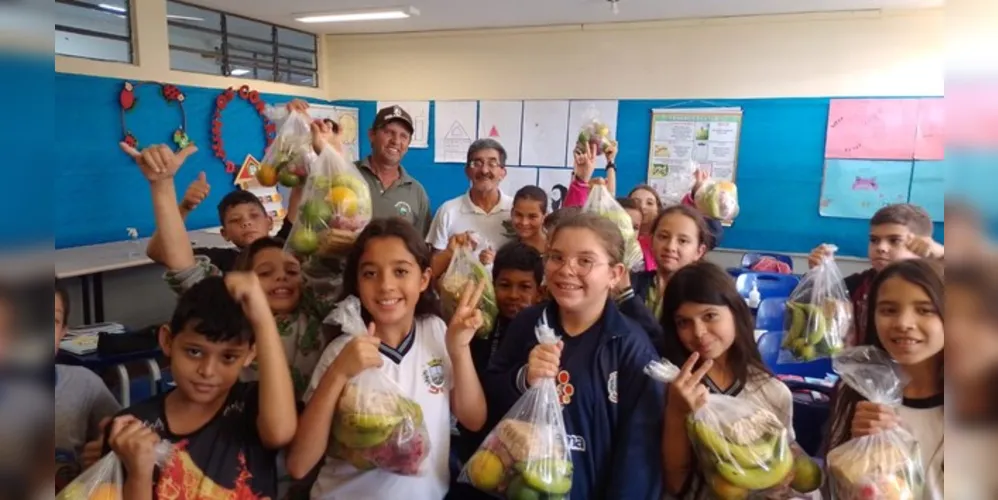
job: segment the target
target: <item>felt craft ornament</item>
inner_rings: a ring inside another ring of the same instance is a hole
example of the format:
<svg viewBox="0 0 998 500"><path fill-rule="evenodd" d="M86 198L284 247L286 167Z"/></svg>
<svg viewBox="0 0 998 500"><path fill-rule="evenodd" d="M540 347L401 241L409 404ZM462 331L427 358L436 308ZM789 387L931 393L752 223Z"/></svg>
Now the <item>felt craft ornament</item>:
<svg viewBox="0 0 998 500"><path fill-rule="evenodd" d="M119 93L119 102L121 113L121 120L124 137L123 141L136 149L140 149L139 141L129 128L127 124L127 116L139 105L137 94L138 88L145 85L154 85L160 87L160 95L171 105L176 104L180 111L181 123L174 132L172 138L178 150L182 149L192 143L186 132L186 115L183 105L186 96L174 85L155 82L143 82L133 83L129 81L125 81L122 89Z"/></svg>
<svg viewBox="0 0 998 500"><path fill-rule="evenodd" d="M225 164L226 173L236 173L238 167L236 163L227 159L222 136L222 113L229 103L237 96L253 106L263 122L266 142L266 147L270 146L276 136L276 126L265 114L266 105L260 97L258 92L250 89L246 84L237 89L230 87L216 97L216 105L211 128L213 154Z"/></svg>

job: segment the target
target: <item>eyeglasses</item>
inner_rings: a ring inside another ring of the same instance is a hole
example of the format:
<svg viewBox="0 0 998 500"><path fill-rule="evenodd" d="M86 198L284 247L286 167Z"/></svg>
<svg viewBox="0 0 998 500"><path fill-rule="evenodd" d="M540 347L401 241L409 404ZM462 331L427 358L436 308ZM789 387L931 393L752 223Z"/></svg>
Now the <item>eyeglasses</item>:
<svg viewBox="0 0 998 500"><path fill-rule="evenodd" d="M599 261L591 257L586 256L576 257L566 257L560 254L547 254L543 256L545 265L547 271L554 272L560 271L564 266L569 265L572 270L580 277L587 276L597 265L606 265L609 263Z"/></svg>
<svg viewBox="0 0 998 500"><path fill-rule="evenodd" d="M481 160L483 159L476 159L469 162L469 167L476 169L481 169L487 166L490 168L497 168L502 166L499 160L495 159Z"/></svg>

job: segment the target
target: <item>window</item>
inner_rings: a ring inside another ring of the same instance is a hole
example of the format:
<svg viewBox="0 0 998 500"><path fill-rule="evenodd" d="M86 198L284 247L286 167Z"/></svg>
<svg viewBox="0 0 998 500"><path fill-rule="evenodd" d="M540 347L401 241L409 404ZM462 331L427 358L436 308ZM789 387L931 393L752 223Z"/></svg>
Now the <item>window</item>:
<svg viewBox="0 0 998 500"><path fill-rule="evenodd" d="M170 0L167 2L171 68L177 70L292 84L317 87L317 37L313 34L274 25L227 13Z"/></svg>
<svg viewBox="0 0 998 500"><path fill-rule="evenodd" d="M129 0L55 0L55 53L61 55L108 61L133 63L132 36Z"/></svg>

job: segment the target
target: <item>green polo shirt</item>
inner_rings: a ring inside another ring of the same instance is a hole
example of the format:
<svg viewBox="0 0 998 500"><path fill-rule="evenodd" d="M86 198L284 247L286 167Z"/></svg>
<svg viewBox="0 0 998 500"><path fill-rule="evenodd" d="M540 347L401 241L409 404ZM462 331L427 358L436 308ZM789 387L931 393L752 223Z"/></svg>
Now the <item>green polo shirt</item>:
<svg viewBox="0 0 998 500"><path fill-rule="evenodd" d="M367 182L372 196L373 218L400 217L411 222L424 238L427 234L430 222L430 203L426 192L423 186L406 172L400 164L400 177L386 188L370 167L369 158L354 162L357 167Z"/></svg>

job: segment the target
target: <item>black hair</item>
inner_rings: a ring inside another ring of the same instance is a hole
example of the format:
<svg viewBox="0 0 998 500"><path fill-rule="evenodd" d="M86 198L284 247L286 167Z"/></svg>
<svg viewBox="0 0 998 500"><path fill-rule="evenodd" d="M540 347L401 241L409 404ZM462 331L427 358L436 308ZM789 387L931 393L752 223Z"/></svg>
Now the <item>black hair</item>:
<svg viewBox="0 0 998 500"><path fill-rule="evenodd" d="M70 306L71 306L68 293L64 286L62 286L57 280L54 284L55 297L56 295L61 302L63 306L63 324L65 325L68 320L70 312Z"/></svg>
<svg viewBox="0 0 998 500"><path fill-rule="evenodd" d="M514 204L519 201L536 201L541 203L541 212L546 215L548 211L549 202L547 194L542 188L534 185L529 185L521 188L515 193L513 201Z"/></svg>
<svg viewBox="0 0 998 500"><path fill-rule="evenodd" d="M235 261L233 269L237 271L251 271L253 267L253 260L256 254L265 249L271 248L275 248L283 250L285 243L283 239L267 236L256 240L241 251Z"/></svg>
<svg viewBox="0 0 998 500"><path fill-rule="evenodd" d="M628 197L620 197L616 199L616 200L620 206L626 210L632 210L641 211L640 205L638 201L632 198Z"/></svg>
<svg viewBox="0 0 998 500"><path fill-rule="evenodd" d="M414 226L406 220L396 217L373 219L358 236L354 245L347 257L343 275L343 288L339 301L351 296L359 296L358 288L360 260L371 240L379 238L399 238L404 244L408 252L412 254L421 272L430 269L431 257L431 250ZM439 300L431 285L419 295L415 308L415 316L441 315L441 308ZM362 314L365 324L371 322L371 315L361 306Z"/></svg>
<svg viewBox="0 0 998 500"><path fill-rule="evenodd" d="M698 244L704 245L707 251L713 250L716 245L715 235L705 216L700 212L691 206L681 204L668 207L660 211L651 228L651 232L653 239L659 225L668 215L677 214L685 216L693 221L697 229Z"/></svg>
<svg viewBox="0 0 998 500"><path fill-rule="evenodd" d="M219 203L217 207L220 222L224 225L227 212L232 208L244 204L250 204L256 206L265 214L268 214L263 204L256 195L248 191L237 189L225 195Z"/></svg>
<svg viewBox="0 0 998 500"><path fill-rule="evenodd" d="M211 276L203 279L181 295L169 323L171 334L175 336L187 328L206 337L209 341L217 343L235 340L254 344L254 335L240 304L232 298L222 277Z"/></svg>
<svg viewBox="0 0 998 500"><path fill-rule="evenodd" d="M335 121L329 118L326 118L322 120L325 124L329 126L331 131L335 134L339 134L340 130L340 128L339 124Z"/></svg>
<svg viewBox="0 0 998 500"><path fill-rule="evenodd" d="M633 196L636 192L641 191L646 191L652 194L660 211L664 207L660 196L654 187L650 185L646 184L642 184L635 187L628 193L627 197L629 198Z"/></svg>
<svg viewBox="0 0 998 500"><path fill-rule="evenodd" d="M541 254L534 247L518 241L513 241L502 246L496 253L493 265L493 281L497 280L501 271L506 270L514 270L532 272L536 283L539 287L543 279L544 273L544 264Z"/></svg>
<svg viewBox="0 0 998 500"><path fill-rule="evenodd" d="M727 352L728 363L736 380L744 384L753 376L773 376L763 361L754 336L755 320L743 297L739 293L733 279L725 270L710 262L701 261L683 267L674 273L669 280L662 298L661 326L664 333L664 352L668 360L677 366L682 366L692 353L681 341L675 317L677 311L685 303L705 304L729 308L736 326L734 340Z"/></svg>

